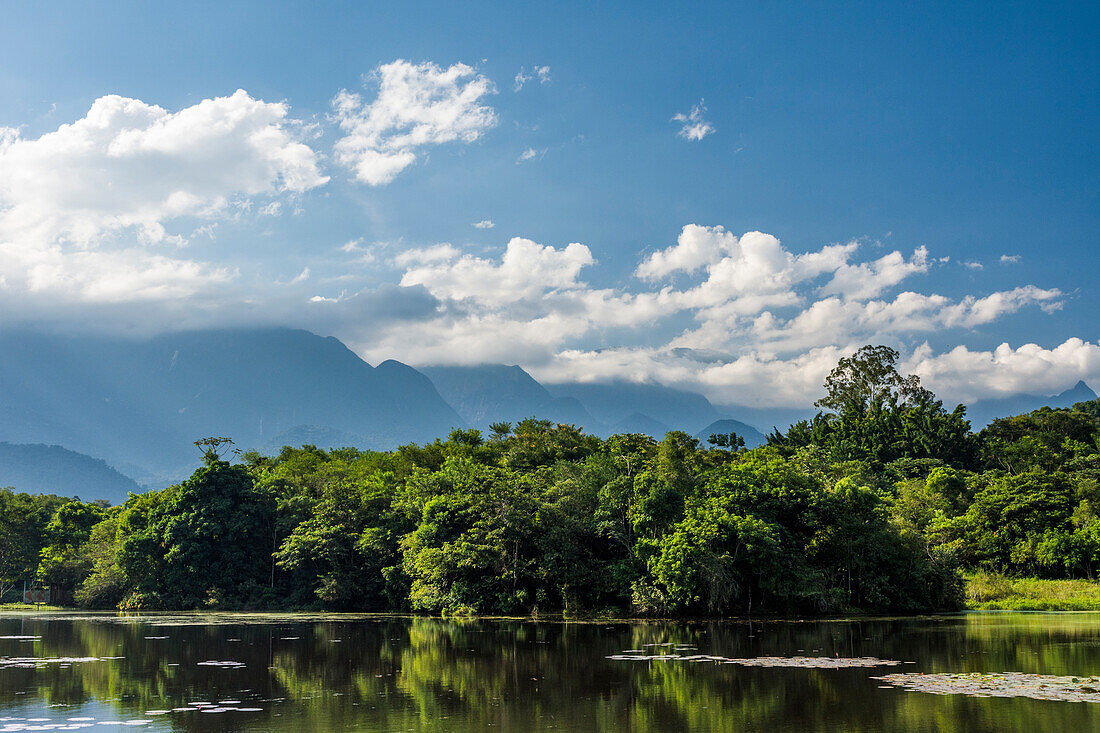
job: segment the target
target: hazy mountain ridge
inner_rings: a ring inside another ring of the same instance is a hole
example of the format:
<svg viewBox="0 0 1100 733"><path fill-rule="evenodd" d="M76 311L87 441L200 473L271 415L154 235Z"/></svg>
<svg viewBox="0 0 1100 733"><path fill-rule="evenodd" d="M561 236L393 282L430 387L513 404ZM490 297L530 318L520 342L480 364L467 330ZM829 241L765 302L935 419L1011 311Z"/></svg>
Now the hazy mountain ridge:
<svg viewBox="0 0 1100 733"><path fill-rule="evenodd" d="M637 413L676 429L686 429L691 432L723 416L703 395L658 384L615 381L607 383L560 383L547 385L547 389L554 395L574 397L582 403L596 419L605 424L614 425Z"/></svg>
<svg viewBox="0 0 1100 733"><path fill-rule="evenodd" d="M313 443L325 449L347 445L368 449L392 449L407 442L429 442L456 427L487 429L492 422L517 422L529 416L574 424L591 433L640 432L659 438L668 430L683 430L704 440L714 432L738 432L750 446L762 444L773 423L781 428L813 410L770 410L714 405L701 394L660 385L625 382L541 384L519 366L427 367L420 370L390 359L372 368L337 339L292 329L241 329L166 334L141 340L112 337L67 337L27 332L0 333L0 440L12 444L44 444L105 465L121 488L128 480L158 488L187 476L201 458L191 442L208 435L233 437L237 447L274 453L285 444ZM1083 381L1055 396L1024 395L976 402L967 412L976 431L995 417L1028 412L1042 406L1065 407L1097 396ZM61 473L55 491L79 484L79 477ZM42 473L28 457L26 471ZM71 460L58 458L57 466L77 466Z"/></svg>
<svg viewBox="0 0 1100 733"><path fill-rule="evenodd" d="M484 429L494 422L515 422L539 413L544 406L553 400L553 396L524 370L516 365L486 365L474 367L450 366L422 367L418 369L431 380L441 395L470 426Z"/></svg>
<svg viewBox="0 0 1100 733"><path fill-rule="evenodd" d="M603 436L621 432L636 432L661 437L670 430L679 429L691 433L723 416L705 397L699 394L655 384L643 384L621 381L606 383L571 383L541 384L519 366L488 364L476 366L429 366L420 368L435 384L440 393L471 426L484 430L492 423L502 421L515 423L529 416L577 425L590 433Z"/></svg>
<svg viewBox="0 0 1100 733"><path fill-rule="evenodd" d="M14 444L0 441L0 487L12 487L19 491L30 493L46 493L64 496L77 496L86 501L105 499L117 504L125 500L130 492L139 493L143 490L137 483L108 465L105 461L72 451L57 445L33 444Z"/></svg>
<svg viewBox="0 0 1100 733"><path fill-rule="evenodd" d="M1059 408L1068 408L1077 403L1090 401L1097 398L1097 393L1082 380L1077 382L1073 387L1055 395L1046 396L1031 394L1021 394L1008 397L974 401L967 409L967 416L971 423L972 429L976 431L990 423L993 419L1027 413L1044 407Z"/></svg>
<svg viewBox="0 0 1100 733"><path fill-rule="evenodd" d="M53 443L105 460L142 483L155 484L187 475L200 459L192 441L210 435L229 435L240 448L262 448L274 436L300 426L314 425L360 437L362 448L391 448L408 441L427 441L465 424L423 374L395 361L371 367L336 339L290 329L193 331L138 340L103 337L65 337L11 332L0 337L0 441Z"/></svg>

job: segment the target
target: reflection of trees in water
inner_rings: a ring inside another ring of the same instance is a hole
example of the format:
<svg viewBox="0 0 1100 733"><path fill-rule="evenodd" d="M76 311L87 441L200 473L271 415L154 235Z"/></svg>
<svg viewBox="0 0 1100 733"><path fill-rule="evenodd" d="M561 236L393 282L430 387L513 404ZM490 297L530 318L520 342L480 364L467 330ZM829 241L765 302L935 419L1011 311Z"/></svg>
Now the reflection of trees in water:
<svg viewBox="0 0 1100 733"><path fill-rule="evenodd" d="M441 725L457 730L485 730L489 725L506 730L732 730L844 731L1085 730L1093 728L1100 709L1078 704L925 695L878 689L871 670L760 669L709 663L614 661L608 655L670 642L725 656L795 655L864 656L920 661L913 671L1040 671L1051 674L1089 674L1100 654L1100 625L1092 617L972 615L950 619L857 620L833 623L608 623L577 624L413 618L290 623L158 627L135 621L31 621L13 631L11 619L0 621L0 633L40 634L44 638L3 647L3 653L42 657L123 657L112 661L0 671L0 702L8 711L33 697L46 704L112 701L122 715L203 699L287 698L283 703L264 703L265 713L221 720L244 729L250 724L281 730L402 729ZM197 716L171 718L179 729L205 728L210 722ZM242 661L247 667L237 670L197 666L207 659Z"/></svg>

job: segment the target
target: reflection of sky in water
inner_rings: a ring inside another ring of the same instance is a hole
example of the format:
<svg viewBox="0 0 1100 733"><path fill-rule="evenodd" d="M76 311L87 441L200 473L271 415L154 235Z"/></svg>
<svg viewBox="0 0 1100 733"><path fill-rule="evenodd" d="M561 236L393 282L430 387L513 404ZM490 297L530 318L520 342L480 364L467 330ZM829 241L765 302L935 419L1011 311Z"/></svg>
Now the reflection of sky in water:
<svg viewBox="0 0 1100 733"><path fill-rule="evenodd" d="M1100 614L980 614L914 619L849 619L832 622L635 623L616 621L573 623L440 619L327 614L182 614L136 617L113 614L0 614L0 733L31 730L336 731L448 730L601 731L765 730L771 733L841 730L870 733L992 730L1020 733L1044 730L1100 730L1100 706L1036 699L907 693L911 675L1014 671L1047 675L1080 675L1100 669ZM929 691L940 693L987 681L951 677ZM875 678L897 672L897 685Z"/></svg>

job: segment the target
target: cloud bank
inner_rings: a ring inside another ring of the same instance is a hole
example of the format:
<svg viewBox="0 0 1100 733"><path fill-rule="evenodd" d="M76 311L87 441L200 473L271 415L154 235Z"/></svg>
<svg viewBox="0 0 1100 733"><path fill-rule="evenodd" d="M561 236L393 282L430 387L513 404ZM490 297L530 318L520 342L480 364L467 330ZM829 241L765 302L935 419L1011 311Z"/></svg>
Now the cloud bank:
<svg viewBox="0 0 1100 733"><path fill-rule="evenodd" d="M907 280L927 273L934 264L926 248L859 261L859 243L833 244L800 255L789 251L772 235L754 231L738 236L720 226L685 225L676 243L643 257L635 272L640 287L597 288L586 283L582 274L597 262L588 246L576 242L558 248L518 237L509 240L499 257L474 256L448 244L406 251L392 260L401 271L399 286L420 288L435 300L435 309L419 319L371 330L368 338L350 337L354 346L370 360L398 357L415 364L508 362L522 364L539 378L551 381L628 379L660 382L701 391L720 403L760 406L806 406L819 394L824 377L840 357L867 342L902 344L954 328L960 334L1026 308L1058 309L1064 296L1060 290L1026 286L956 299L901 287ZM1070 342L1048 352L1032 346L1000 347L995 353L960 351L936 355L926 345L906 350L909 366L948 397L972 399L1028 389L1057 391L1076 378L1100 378L1096 344ZM1042 362L1059 368L1026 367Z"/></svg>
<svg viewBox="0 0 1100 733"><path fill-rule="evenodd" d="M546 244L516 235L494 251L442 242L412 246L353 238L297 261L282 277L248 278L221 256L220 223L278 226L283 213L306 206L309 193L330 183L325 160L367 186L384 186L439 145L476 142L499 122L486 99L496 91L491 81L470 66L396 61L378 67L366 80L374 95L341 91L334 98L328 124L338 135L327 152L315 127L292 118L287 103L258 100L241 90L174 111L116 94L97 99L82 118L35 137L0 127L0 310L9 324L50 321L148 331L256 323L292 325L339 336L371 362L396 358L415 364L519 363L545 381L626 379L658 382L701 391L720 404L804 407L819 395L823 379L839 357L868 342L900 346L908 367L948 399L966 400L1021 392L1056 392L1079 379L1100 382L1100 345L1076 338L1052 348L1006 343L986 352L962 346L937 354L926 340L944 332L966 333L1027 309L1057 312L1066 297L1061 290L1029 284L954 298L928 290L921 279L946 261L923 248L872 253L861 242L831 243L807 252L791 252L775 235L754 231L739 234L717 225L687 224L667 246L640 255L632 272L613 285L593 286L587 280L600 251L584 243ZM675 118L685 139L700 140L713 132L702 103ZM549 70L538 66L523 81L549 80ZM492 219L473 222L481 237L491 236ZM527 147L517 163L546 152ZM999 262L1010 265L1020 258L1006 253Z"/></svg>

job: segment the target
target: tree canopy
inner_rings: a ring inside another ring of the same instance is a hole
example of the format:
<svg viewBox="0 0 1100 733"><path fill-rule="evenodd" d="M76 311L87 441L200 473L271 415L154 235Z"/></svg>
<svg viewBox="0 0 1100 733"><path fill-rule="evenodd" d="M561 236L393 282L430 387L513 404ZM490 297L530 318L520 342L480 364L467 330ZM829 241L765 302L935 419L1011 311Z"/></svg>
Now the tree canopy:
<svg viewBox="0 0 1100 733"><path fill-rule="evenodd" d="M768 613L909 612L955 608L960 602L960 570L980 568L1047 577L1091 577L1100 562L1100 426L1094 404L1003 418L974 434L960 405L950 412L914 378L896 372L897 353L885 347L866 347L840 362L826 380L821 414L771 435L767 446L746 450L736 434L716 435L706 444L675 430L659 440L631 433L599 439L569 425L534 419L493 425L488 440L475 430L453 430L447 438L386 452L287 446L275 456L241 452L229 463L227 438L198 440L205 462L188 480L111 507L0 490L0 590L29 577L54 586L83 606L130 608L322 608L457 614L616 614L705 616Z"/></svg>

